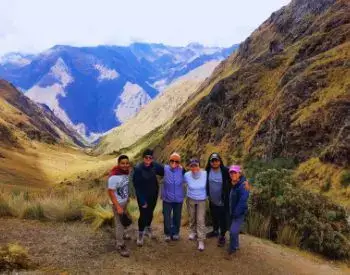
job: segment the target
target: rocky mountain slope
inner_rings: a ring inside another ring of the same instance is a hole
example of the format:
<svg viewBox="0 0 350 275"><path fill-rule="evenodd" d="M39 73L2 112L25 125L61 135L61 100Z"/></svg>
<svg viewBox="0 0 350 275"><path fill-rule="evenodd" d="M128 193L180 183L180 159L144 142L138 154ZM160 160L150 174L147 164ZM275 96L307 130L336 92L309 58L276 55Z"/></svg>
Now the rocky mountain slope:
<svg viewBox="0 0 350 275"><path fill-rule="evenodd" d="M175 81L166 88L161 95L156 98L146 106L134 117L122 125L114 129L100 140L95 151L97 153L110 153L130 146L138 140L158 127L172 119L176 114L178 109L187 101L189 97L193 95L205 79L210 76L210 75L219 63L218 61L211 61L193 70L189 73L181 77Z"/></svg>
<svg viewBox="0 0 350 275"><path fill-rule="evenodd" d="M198 44L190 44L185 47L171 47L160 44L136 43L126 47L112 46L84 47L56 46L37 55L26 55L18 53L10 53L0 59L0 77L12 83L34 101L45 104L67 125L74 128L83 136L90 140L96 139L103 133L125 122L136 114L143 106L149 102L168 86L171 82L210 61L224 59L234 50L235 46L227 49L203 46Z"/></svg>
<svg viewBox="0 0 350 275"><path fill-rule="evenodd" d="M349 186L347 174L350 163L350 2L345 0L293 0L289 5L274 13L240 45L239 50L220 65L194 98L185 105L157 148L158 154L164 160L171 151L181 151L185 156L198 155L205 159L211 151L220 151L228 162L240 162L254 158L268 160L279 158L290 158L298 164L298 175L302 182L308 183L318 188L328 180L331 187ZM346 189L340 192L346 196L350 195Z"/></svg>
<svg viewBox="0 0 350 275"><path fill-rule="evenodd" d="M78 139L80 138L73 129L68 128L61 120L56 117L50 109L43 105L38 105L25 96L9 83L3 80L0 80L0 144L16 147L21 146L21 143L33 140L45 143L52 144L64 142L81 146L84 144Z"/></svg>

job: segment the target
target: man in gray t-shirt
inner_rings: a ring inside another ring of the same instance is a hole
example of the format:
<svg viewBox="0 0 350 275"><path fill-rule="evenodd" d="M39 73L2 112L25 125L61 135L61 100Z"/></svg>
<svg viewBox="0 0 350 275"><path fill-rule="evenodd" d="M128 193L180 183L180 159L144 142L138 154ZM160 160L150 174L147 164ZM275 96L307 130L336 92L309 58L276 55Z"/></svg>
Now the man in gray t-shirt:
<svg viewBox="0 0 350 275"><path fill-rule="evenodd" d="M121 256L125 257L129 257L129 252L124 241L126 239L130 239L120 219L126 217L127 213L127 206L129 195L129 179L130 165L128 157L125 155L121 155L118 159L118 165L114 167L111 171L109 175L108 182L108 194L111 201L113 211L114 215L116 234L116 247Z"/></svg>
<svg viewBox="0 0 350 275"><path fill-rule="evenodd" d="M212 169L211 169L209 173L209 179L210 201L217 206L222 206L224 205L222 199L222 188L223 182L221 169L216 170Z"/></svg>

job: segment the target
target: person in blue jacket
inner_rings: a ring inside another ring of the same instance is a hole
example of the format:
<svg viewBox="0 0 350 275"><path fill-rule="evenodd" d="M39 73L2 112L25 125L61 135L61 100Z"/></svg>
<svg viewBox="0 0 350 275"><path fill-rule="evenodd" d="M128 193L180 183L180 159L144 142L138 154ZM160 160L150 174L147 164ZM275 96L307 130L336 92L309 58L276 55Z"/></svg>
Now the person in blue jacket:
<svg viewBox="0 0 350 275"><path fill-rule="evenodd" d="M229 197L229 206L231 222L230 231L230 242L228 251L229 255L235 253L239 248L239 238L240 228L244 220L247 213L248 208L248 204L249 192L245 187L245 183L246 179L242 174L242 168L238 165L232 165L229 169L230 176L232 185Z"/></svg>

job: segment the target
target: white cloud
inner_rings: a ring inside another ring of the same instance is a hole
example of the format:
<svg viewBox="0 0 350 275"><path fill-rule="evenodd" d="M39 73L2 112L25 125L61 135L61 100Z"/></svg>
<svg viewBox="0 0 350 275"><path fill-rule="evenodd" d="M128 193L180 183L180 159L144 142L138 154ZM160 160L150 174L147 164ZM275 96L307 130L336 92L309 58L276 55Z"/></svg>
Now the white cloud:
<svg viewBox="0 0 350 275"><path fill-rule="evenodd" d="M171 1L157 0L144 1L140 0L102 0L98 1L92 0L54 0L50 1L44 0L2 0L0 12L0 54L11 51L23 51L28 52L44 50L56 44L83 45L114 44L128 44L136 37L142 41L161 42L173 45L184 45L194 41L209 45L230 45L242 41L274 11L286 4L291 0L278 0L260 1L248 0L244 1L236 0L218 0L214 1L186 0Z"/></svg>

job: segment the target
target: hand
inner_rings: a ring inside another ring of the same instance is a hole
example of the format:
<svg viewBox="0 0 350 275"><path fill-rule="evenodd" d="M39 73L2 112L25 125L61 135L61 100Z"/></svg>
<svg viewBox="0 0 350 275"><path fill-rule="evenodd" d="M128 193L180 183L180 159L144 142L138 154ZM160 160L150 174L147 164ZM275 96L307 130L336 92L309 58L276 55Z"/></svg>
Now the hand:
<svg viewBox="0 0 350 275"><path fill-rule="evenodd" d="M147 208L148 206L148 204L146 203L141 207L143 208Z"/></svg>

